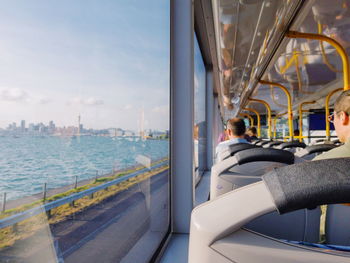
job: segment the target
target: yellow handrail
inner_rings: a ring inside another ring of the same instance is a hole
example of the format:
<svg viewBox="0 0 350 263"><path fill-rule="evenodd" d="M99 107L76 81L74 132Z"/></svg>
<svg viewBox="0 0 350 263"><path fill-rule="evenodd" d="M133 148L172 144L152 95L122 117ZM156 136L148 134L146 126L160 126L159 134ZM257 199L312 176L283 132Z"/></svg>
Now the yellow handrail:
<svg viewBox="0 0 350 263"><path fill-rule="evenodd" d="M276 139L277 135L277 126L276 128L277 122L277 117L275 116L273 120L274 127L273 138Z"/></svg>
<svg viewBox="0 0 350 263"><path fill-rule="evenodd" d="M254 125L254 121L253 116L252 118L249 114L245 113L240 113L240 116L245 117L247 117L248 118L250 122L250 126L253 127Z"/></svg>
<svg viewBox="0 0 350 263"><path fill-rule="evenodd" d="M297 58L295 61L296 75L297 75L298 83L299 92L301 93L308 94L312 94L315 92L304 91L302 88L302 81L301 74L299 68L299 57L298 57L299 55L297 51L293 51L293 52Z"/></svg>
<svg viewBox="0 0 350 263"><path fill-rule="evenodd" d="M282 104L278 103L275 97L274 90L274 88L271 84L270 86L270 90L272 101L278 106L282 108L287 108L287 106Z"/></svg>
<svg viewBox="0 0 350 263"><path fill-rule="evenodd" d="M264 104L267 110L268 114L268 138L271 139L271 110L270 106L266 101L258 99L249 98L250 101L252 102L256 102Z"/></svg>
<svg viewBox="0 0 350 263"><path fill-rule="evenodd" d="M261 135L261 131L260 120L260 116L259 112L254 109L250 108L246 108L242 109L245 110L255 113L257 116L257 130L258 136L260 139Z"/></svg>
<svg viewBox="0 0 350 263"><path fill-rule="evenodd" d="M331 45L336 49L338 53L341 57L343 64L343 70L344 86L344 90L349 90L350 88L350 83L349 74L350 76L349 69L349 60L345 50L337 41L329 37L320 34L304 33L293 31L288 31L286 34L287 37L294 38L313 39L318 40L325 41Z"/></svg>
<svg viewBox="0 0 350 263"><path fill-rule="evenodd" d="M280 67L280 69L279 69L281 74L284 74L287 70L289 68L294 64L297 62L295 61L299 59L298 58L296 54L295 55L293 51L293 54L291 58L288 60L286 57L286 62L284 66Z"/></svg>
<svg viewBox="0 0 350 263"><path fill-rule="evenodd" d="M317 101L305 101L307 102L302 102L299 106L299 141L302 142L303 134L303 133L302 116L305 111L302 109L304 105L309 104L313 104Z"/></svg>
<svg viewBox="0 0 350 263"><path fill-rule="evenodd" d="M338 70L334 67L330 63L324 49L323 43L324 42L320 41L320 47L322 55L323 60L326 65L327 65L330 70L337 73L337 72L341 72L341 70ZM322 31L322 24L318 22L318 33L320 34L324 33Z"/></svg>
<svg viewBox="0 0 350 263"><path fill-rule="evenodd" d="M259 83L261 84L268 85L272 85L278 87L284 91L287 97L288 105L288 114L289 132L291 140L293 140L293 122L292 105L291 96L287 88L282 85L278 83L265 81L264 80L260 80Z"/></svg>
<svg viewBox="0 0 350 263"><path fill-rule="evenodd" d="M327 140L330 140L330 124L328 120L329 114L329 103L331 96L333 96L336 92L344 90L341 87L330 92L327 96L325 102L325 113L326 129L326 134Z"/></svg>

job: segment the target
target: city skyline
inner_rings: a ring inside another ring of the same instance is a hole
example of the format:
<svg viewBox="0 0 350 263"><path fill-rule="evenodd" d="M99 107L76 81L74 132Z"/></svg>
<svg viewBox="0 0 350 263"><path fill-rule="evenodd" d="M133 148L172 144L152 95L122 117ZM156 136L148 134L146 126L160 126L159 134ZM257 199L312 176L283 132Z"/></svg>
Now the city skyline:
<svg viewBox="0 0 350 263"><path fill-rule="evenodd" d="M2 130L24 132L32 131L36 129L38 128L36 127L44 127L50 129L54 131L55 129L72 128L76 128L78 134L91 130L99 131L100 130L107 130L111 129L130 132L134 132L135 134L138 132L145 131L149 131L164 132L169 130L148 129L142 129L142 127L138 127L140 128L136 130L125 129L122 127L111 127L113 126L102 128L104 129L95 129L91 127L85 127L83 123L82 121L81 123L81 117L79 114L77 125L68 125L60 126L56 125L55 121L51 120L47 123L43 122L28 122L25 120L18 121L14 121L10 123L8 123L6 127L0 127L0 131Z"/></svg>

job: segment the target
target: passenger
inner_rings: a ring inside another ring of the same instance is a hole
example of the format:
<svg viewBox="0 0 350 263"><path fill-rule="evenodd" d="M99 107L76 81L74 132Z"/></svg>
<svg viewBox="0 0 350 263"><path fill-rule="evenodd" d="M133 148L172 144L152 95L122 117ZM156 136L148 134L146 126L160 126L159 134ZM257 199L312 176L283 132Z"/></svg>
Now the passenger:
<svg viewBox="0 0 350 263"><path fill-rule="evenodd" d="M252 142L251 138L246 132L244 135L244 139L246 139L250 144Z"/></svg>
<svg viewBox="0 0 350 263"><path fill-rule="evenodd" d="M218 143L220 143L226 141L227 140L226 136L227 138L225 131L224 131L220 133L218 139Z"/></svg>
<svg viewBox="0 0 350 263"><path fill-rule="evenodd" d="M334 124L335 129L338 139L345 144L315 157L313 160L320 160L324 159L337 158L350 157L350 98L350 90L341 93L337 100L336 100L333 114L329 116L328 121Z"/></svg>
<svg viewBox="0 0 350 263"><path fill-rule="evenodd" d="M229 140L219 143L216 148L216 154L217 154L223 149L227 146L230 145L238 143L248 143L248 142L244 137L246 128L243 120L238 118L232 118L234 119L230 119L227 123L226 135L228 136Z"/></svg>
<svg viewBox="0 0 350 263"><path fill-rule="evenodd" d="M293 136L296 137L300 136L300 132L297 128L295 131L294 129Z"/></svg>
<svg viewBox="0 0 350 263"><path fill-rule="evenodd" d="M250 138L250 141L253 141L258 140L257 133L257 129L254 127L250 127L249 129L248 127L247 134Z"/></svg>

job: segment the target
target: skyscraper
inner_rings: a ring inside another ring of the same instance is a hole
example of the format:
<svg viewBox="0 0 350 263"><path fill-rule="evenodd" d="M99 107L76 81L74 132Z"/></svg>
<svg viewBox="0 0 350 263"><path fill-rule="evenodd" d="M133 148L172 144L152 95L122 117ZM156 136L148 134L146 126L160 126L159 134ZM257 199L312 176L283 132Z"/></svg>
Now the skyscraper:
<svg viewBox="0 0 350 263"><path fill-rule="evenodd" d="M21 132L25 132L25 120L21 120Z"/></svg>
<svg viewBox="0 0 350 263"><path fill-rule="evenodd" d="M79 113L78 118L78 135L82 134L81 133L81 117Z"/></svg>

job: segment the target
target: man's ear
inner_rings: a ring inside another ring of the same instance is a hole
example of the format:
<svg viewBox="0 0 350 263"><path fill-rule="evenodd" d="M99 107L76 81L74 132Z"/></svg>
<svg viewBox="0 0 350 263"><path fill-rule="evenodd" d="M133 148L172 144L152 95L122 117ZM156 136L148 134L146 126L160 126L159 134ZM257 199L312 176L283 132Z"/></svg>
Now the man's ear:
<svg viewBox="0 0 350 263"><path fill-rule="evenodd" d="M229 128L227 131L227 135L230 136L232 135L232 132Z"/></svg>
<svg viewBox="0 0 350 263"><path fill-rule="evenodd" d="M344 112L341 112L341 116L340 117L342 125L349 125L350 121L350 119L349 115Z"/></svg>

